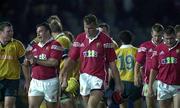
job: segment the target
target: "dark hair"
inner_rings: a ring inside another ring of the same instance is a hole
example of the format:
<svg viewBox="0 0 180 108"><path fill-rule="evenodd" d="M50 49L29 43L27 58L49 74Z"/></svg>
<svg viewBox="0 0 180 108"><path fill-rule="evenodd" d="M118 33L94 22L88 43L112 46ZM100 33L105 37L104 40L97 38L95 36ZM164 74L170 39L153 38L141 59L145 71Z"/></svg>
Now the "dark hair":
<svg viewBox="0 0 180 108"><path fill-rule="evenodd" d="M127 30L125 30L121 31L118 35L118 36L121 42L123 42L125 44L130 44L132 40L133 36L132 32L131 32Z"/></svg>
<svg viewBox="0 0 180 108"><path fill-rule="evenodd" d="M0 22L0 31L3 31L5 27L12 27L12 24L10 22L4 21L6 22Z"/></svg>
<svg viewBox="0 0 180 108"><path fill-rule="evenodd" d="M175 33L178 34L176 33L180 32L180 25L176 25L175 28Z"/></svg>
<svg viewBox="0 0 180 108"><path fill-rule="evenodd" d="M99 26L100 27L102 28L105 27L109 33L110 31L110 27L107 23L103 22L104 23L100 23Z"/></svg>
<svg viewBox="0 0 180 108"><path fill-rule="evenodd" d="M95 15L91 14L87 15L86 15L83 20L86 24L91 24L92 23L96 25L97 25L97 17Z"/></svg>
<svg viewBox="0 0 180 108"><path fill-rule="evenodd" d="M51 35L51 29L48 23L44 22L40 24L37 24L36 27L37 28L41 26L45 27L46 30L50 32Z"/></svg>
<svg viewBox="0 0 180 108"><path fill-rule="evenodd" d="M164 28L161 24L157 23L152 26L152 31L161 32L165 29Z"/></svg>
<svg viewBox="0 0 180 108"><path fill-rule="evenodd" d="M165 27L164 32L164 33L169 34L167 35L174 34L175 36L175 31L174 27L169 25L170 26Z"/></svg>

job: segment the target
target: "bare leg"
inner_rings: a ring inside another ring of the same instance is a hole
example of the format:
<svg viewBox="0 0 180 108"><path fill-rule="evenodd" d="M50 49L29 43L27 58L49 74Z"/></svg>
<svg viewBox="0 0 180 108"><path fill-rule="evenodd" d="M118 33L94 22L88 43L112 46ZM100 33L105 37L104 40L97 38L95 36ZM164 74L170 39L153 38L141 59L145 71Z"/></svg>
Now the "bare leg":
<svg viewBox="0 0 180 108"><path fill-rule="evenodd" d="M93 90L92 92L91 90L90 96L88 101L88 105L87 108L97 108L98 103L99 103L102 98L103 94L102 91L98 90Z"/></svg>
<svg viewBox="0 0 180 108"><path fill-rule="evenodd" d="M146 96L146 100L147 108L156 108L156 97L150 97Z"/></svg>
<svg viewBox="0 0 180 108"><path fill-rule="evenodd" d="M174 100L173 104L174 102L174 108L180 108L180 94L177 94L177 95L173 97L173 102Z"/></svg>
<svg viewBox="0 0 180 108"><path fill-rule="evenodd" d="M134 108L141 108L142 106L142 99L141 98L137 100L134 102Z"/></svg>
<svg viewBox="0 0 180 108"><path fill-rule="evenodd" d="M29 108L39 108L43 100L43 97L41 96L29 96L28 99L29 104Z"/></svg>
<svg viewBox="0 0 180 108"><path fill-rule="evenodd" d="M89 98L89 94L88 96L82 96L83 102L83 104L84 108L87 108Z"/></svg>
<svg viewBox="0 0 180 108"><path fill-rule="evenodd" d="M16 104L15 105L16 101L16 97L5 96L7 97L5 97L4 108L15 108Z"/></svg>
<svg viewBox="0 0 180 108"><path fill-rule="evenodd" d="M160 108L171 108L172 104L172 98L170 99L164 100L160 100L159 102Z"/></svg>

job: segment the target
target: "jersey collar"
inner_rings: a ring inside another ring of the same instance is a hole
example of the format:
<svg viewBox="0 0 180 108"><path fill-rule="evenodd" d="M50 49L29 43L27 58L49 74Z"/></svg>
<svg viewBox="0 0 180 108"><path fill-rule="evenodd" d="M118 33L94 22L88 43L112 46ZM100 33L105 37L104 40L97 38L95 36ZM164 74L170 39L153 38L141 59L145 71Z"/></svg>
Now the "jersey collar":
<svg viewBox="0 0 180 108"><path fill-rule="evenodd" d="M130 44L126 44L128 45L121 45L120 48L127 48L134 47Z"/></svg>
<svg viewBox="0 0 180 108"><path fill-rule="evenodd" d="M39 41L38 46L42 48L44 46L51 41L54 40L52 36L49 40L44 43L40 42Z"/></svg>
<svg viewBox="0 0 180 108"><path fill-rule="evenodd" d="M100 33L99 29L98 32L94 38L90 39L87 35L86 33L86 38L88 38L89 42L90 43L94 41L96 39L97 39Z"/></svg>

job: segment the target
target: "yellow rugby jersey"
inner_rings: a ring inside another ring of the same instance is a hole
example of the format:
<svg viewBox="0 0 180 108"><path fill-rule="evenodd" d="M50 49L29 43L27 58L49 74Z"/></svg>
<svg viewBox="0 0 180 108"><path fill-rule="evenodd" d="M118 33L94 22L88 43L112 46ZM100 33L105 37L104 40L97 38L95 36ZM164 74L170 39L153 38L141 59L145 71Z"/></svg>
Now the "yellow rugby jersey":
<svg viewBox="0 0 180 108"><path fill-rule="evenodd" d="M122 45L121 47L116 50L117 57L116 64L118 69L120 73L120 76L121 80L125 81L129 81L133 82L134 80L134 71L135 59L137 51L137 48L132 46L133 45Z"/></svg>
<svg viewBox="0 0 180 108"><path fill-rule="evenodd" d="M3 46L0 43L0 79L19 79L20 77L21 66L18 59L23 56L24 56L25 52L25 48L23 44L19 41L15 39L12 39L7 45Z"/></svg>
<svg viewBox="0 0 180 108"><path fill-rule="evenodd" d="M70 48L72 43L71 42L67 36L66 37L64 33L60 33L60 34L53 36L55 40L57 40L64 48L69 49Z"/></svg>
<svg viewBox="0 0 180 108"><path fill-rule="evenodd" d="M68 37L65 37L67 36L63 33L60 33L60 34L53 36L55 40L57 40L64 48L69 50L71 46L72 43L71 42ZM71 76L72 77L76 76L75 73L76 72L68 72L68 80ZM63 59L60 63L60 69L62 69L64 65L64 61ZM75 70L76 70L76 69L75 68Z"/></svg>

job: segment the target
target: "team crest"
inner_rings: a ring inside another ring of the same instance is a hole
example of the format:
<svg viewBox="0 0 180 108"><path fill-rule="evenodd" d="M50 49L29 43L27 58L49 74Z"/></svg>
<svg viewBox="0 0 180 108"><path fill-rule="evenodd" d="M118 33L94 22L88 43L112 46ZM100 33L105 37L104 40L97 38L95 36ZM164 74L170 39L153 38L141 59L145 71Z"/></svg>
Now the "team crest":
<svg viewBox="0 0 180 108"><path fill-rule="evenodd" d="M50 48L51 47L46 47L46 51L47 49L49 52Z"/></svg>
<svg viewBox="0 0 180 108"><path fill-rule="evenodd" d="M180 53L180 49L176 49L176 52L177 54Z"/></svg>
<svg viewBox="0 0 180 108"><path fill-rule="evenodd" d="M99 43L101 42L97 42L96 45L97 48L99 48L101 44Z"/></svg>
<svg viewBox="0 0 180 108"><path fill-rule="evenodd" d="M158 54L163 55L164 53L164 51L162 51Z"/></svg>
<svg viewBox="0 0 180 108"><path fill-rule="evenodd" d="M149 52L153 52L153 50L151 49L149 49Z"/></svg>

